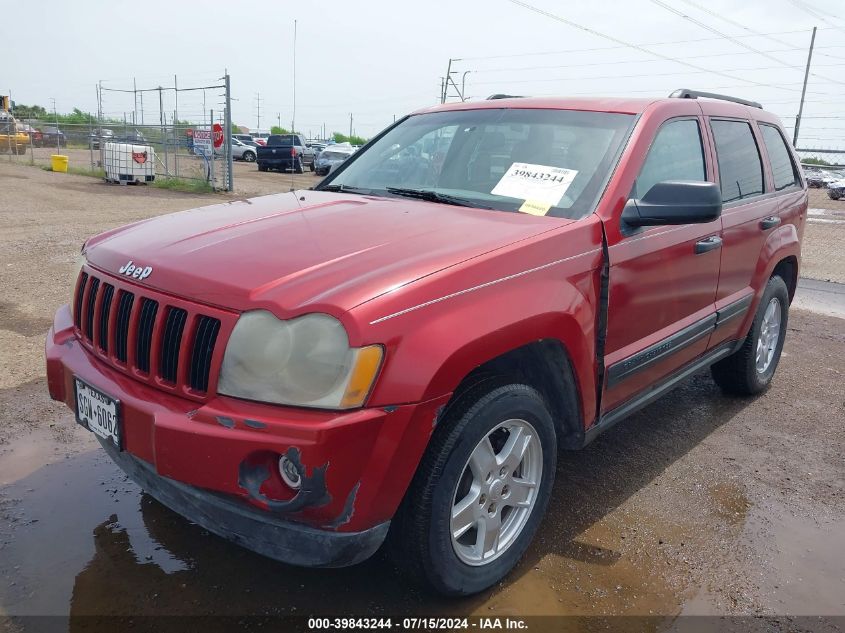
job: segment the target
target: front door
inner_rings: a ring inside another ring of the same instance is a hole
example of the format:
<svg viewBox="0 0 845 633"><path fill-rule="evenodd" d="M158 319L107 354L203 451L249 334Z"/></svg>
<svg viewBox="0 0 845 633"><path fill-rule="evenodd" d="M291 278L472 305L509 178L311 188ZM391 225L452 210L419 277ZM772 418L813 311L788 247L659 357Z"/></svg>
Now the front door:
<svg viewBox="0 0 845 633"><path fill-rule="evenodd" d="M720 267L721 223L718 219L710 223L652 227L618 237L609 247L609 306L605 352L606 379L602 410L607 412L704 352L715 321L715 300ZM714 181L713 167L706 158L703 119L700 115L668 119L660 125L639 172L631 196L642 196L657 182L672 180Z"/></svg>

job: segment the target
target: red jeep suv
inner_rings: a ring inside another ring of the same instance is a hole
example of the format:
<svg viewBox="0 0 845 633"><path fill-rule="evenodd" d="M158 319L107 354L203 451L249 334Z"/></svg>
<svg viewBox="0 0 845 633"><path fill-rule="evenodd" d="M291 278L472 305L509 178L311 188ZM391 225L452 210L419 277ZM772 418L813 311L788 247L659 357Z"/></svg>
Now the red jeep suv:
<svg viewBox="0 0 845 633"><path fill-rule="evenodd" d="M207 530L282 562L308 566L344 566L365 560L387 540L405 572L449 595L475 593L503 578L525 552L549 502L559 450L582 448L604 431L705 367L728 393L755 394L768 388L779 360L798 273L808 194L795 156L778 119L753 102L685 90L664 99L500 98L427 108L404 118L381 133L314 189L230 202L151 219L95 236L84 243L72 303L59 309L45 346L50 395L73 409L78 422L95 433L105 450L146 492Z"/></svg>

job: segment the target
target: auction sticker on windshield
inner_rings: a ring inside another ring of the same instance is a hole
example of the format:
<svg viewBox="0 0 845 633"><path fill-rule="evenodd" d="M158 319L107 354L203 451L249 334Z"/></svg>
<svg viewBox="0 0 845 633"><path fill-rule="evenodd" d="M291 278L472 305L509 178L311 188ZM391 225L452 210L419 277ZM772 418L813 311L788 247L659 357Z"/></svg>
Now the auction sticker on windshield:
<svg viewBox="0 0 845 633"><path fill-rule="evenodd" d="M514 162L492 190L492 194L530 201L551 206L556 206L571 184L578 172L577 170L533 164Z"/></svg>
<svg viewBox="0 0 845 633"><path fill-rule="evenodd" d="M78 378L74 379L75 386L77 421L97 435L112 442L117 448L121 448L121 439L119 413L119 401L94 388Z"/></svg>

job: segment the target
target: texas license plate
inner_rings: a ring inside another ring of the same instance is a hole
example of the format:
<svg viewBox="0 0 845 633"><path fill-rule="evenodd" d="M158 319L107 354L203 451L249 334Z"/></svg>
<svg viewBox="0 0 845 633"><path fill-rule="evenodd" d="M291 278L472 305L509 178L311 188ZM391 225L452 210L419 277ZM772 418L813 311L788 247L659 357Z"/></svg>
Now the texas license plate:
<svg viewBox="0 0 845 633"><path fill-rule="evenodd" d="M120 402L81 380L75 377L75 389L77 422L84 426L99 436L112 442L119 450L122 445L120 411Z"/></svg>

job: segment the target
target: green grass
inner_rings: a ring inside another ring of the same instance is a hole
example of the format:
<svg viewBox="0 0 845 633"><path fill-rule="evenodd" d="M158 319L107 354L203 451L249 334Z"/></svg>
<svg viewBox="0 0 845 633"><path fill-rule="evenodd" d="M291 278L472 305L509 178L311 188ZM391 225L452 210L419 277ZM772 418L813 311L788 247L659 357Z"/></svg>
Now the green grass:
<svg viewBox="0 0 845 633"><path fill-rule="evenodd" d="M69 165L67 171L70 174L100 178L105 178L105 171L101 168L80 167ZM45 171L53 171L51 165L43 165L41 168Z"/></svg>
<svg viewBox="0 0 845 633"><path fill-rule="evenodd" d="M211 184L204 180L179 178L173 177L158 177L151 185L156 188L193 193L212 193L213 191Z"/></svg>

